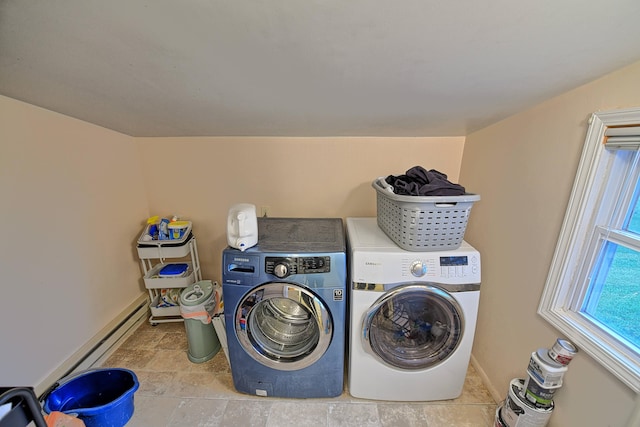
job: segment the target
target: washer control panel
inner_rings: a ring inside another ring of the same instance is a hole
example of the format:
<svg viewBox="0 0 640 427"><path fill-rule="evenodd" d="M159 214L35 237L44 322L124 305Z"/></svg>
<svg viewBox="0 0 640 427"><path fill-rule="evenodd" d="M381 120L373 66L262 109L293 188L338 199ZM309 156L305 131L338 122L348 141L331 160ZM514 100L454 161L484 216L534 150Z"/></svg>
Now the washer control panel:
<svg viewBox="0 0 640 427"><path fill-rule="evenodd" d="M421 281L455 285L460 284L481 283L481 258L479 252L472 250L457 250L453 251L410 253L405 251L401 252L389 252L379 251L375 252L353 251L351 261L351 269L353 282L371 283L396 283L404 281Z"/></svg>
<svg viewBox="0 0 640 427"><path fill-rule="evenodd" d="M475 276L479 270L479 261L477 257L464 255L465 256L443 256L439 257L440 277L458 277Z"/></svg>
<svg viewBox="0 0 640 427"><path fill-rule="evenodd" d="M304 274L327 273L331 271L331 264L329 256L319 256L315 257L265 257L265 273L274 275L279 278L283 278L297 274Z"/></svg>
<svg viewBox="0 0 640 427"><path fill-rule="evenodd" d="M403 269L412 276L419 278L427 277L434 278L456 278L473 277L478 275L480 266L478 257L474 255L457 255L453 256L436 256L426 257L422 259L405 259Z"/></svg>
<svg viewBox="0 0 640 427"><path fill-rule="evenodd" d="M439 281L443 283L461 283L466 282L471 283L480 281L480 258L477 253L472 252L461 254L430 254L419 258L413 257L403 258L401 264L402 276L428 280Z"/></svg>
<svg viewBox="0 0 640 427"><path fill-rule="evenodd" d="M455 278L474 277L478 275L480 267L479 262L479 256L471 255L439 256L429 257L422 259L409 259L404 261L406 271L416 278L430 277L447 278Z"/></svg>

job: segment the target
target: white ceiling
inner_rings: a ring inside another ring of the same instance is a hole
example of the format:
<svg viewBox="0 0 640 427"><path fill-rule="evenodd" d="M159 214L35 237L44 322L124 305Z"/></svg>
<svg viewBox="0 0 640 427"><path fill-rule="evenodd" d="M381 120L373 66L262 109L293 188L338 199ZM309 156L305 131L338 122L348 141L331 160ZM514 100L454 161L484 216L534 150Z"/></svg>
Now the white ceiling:
<svg viewBox="0 0 640 427"><path fill-rule="evenodd" d="M640 0L487 0L483 1L427 0L57 0L0 0L0 94L136 136L462 136L640 59Z"/></svg>

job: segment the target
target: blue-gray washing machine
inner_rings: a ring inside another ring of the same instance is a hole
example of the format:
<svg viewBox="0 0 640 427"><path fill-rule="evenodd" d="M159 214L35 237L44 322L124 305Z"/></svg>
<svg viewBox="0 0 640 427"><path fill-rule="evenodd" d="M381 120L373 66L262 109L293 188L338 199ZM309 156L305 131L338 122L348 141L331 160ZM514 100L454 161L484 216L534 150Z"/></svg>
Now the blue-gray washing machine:
<svg viewBox="0 0 640 427"><path fill-rule="evenodd" d="M237 391L251 395L296 398L334 397L342 394L344 381L346 317L346 243L342 220L338 218L258 218L258 245L242 252L229 247L223 251L223 295L228 351L234 385Z"/></svg>

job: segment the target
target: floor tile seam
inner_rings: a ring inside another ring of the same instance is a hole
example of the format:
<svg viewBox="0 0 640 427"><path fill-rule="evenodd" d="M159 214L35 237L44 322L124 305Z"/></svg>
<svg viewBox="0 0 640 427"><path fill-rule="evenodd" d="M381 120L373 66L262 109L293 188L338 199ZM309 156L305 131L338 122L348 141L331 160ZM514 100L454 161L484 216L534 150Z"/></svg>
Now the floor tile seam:
<svg viewBox="0 0 640 427"><path fill-rule="evenodd" d="M189 400L196 399L212 401L225 401L227 402L233 400L238 400L236 399L230 399L227 397L221 396L199 395L182 395L168 394L164 393L159 395L155 394L144 393L140 396L155 398L161 398L180 399L184 400L189 399Z"/></svg>
<svg viewBox="0 0 640 427"><path fill-rule="evenodd" d="M338 403L342 403L341 401L331 400L327 400L319 398L312 398L306 399L302 398L298 399L294 398L281 398L277 397L263 398L257 398L253 396L236 396L238 397L229 398L229 400L248 401L262 402L281 403L322 403L329 404Z"/></svg>
<svg viewBox="0 0 640 427"><path fill-rule="evenodd" d="M437 401L401 401L379 400L362 401L358 400L359 401L350 401L356 403L366 403L389 404L415 405L424 406L432 405L449 406L454 406L477 405L494 405L497 403L491 402L459 402Z"/></svg>
<svg viewBox="0 0 640 427"><path fill-rule="evenodd" d="M273 397L265 398L257 398L254 396L239 394L229 390L229 394L224 396L217 396L211 397L217 399L225 399L245 401L265 401L278 402L287 401L300 403L301 402L348 404L390 405L428 406L495 406L499 403L493 402L457 402L435 401L396 401L374 400L357 400L349 399L348 395L343 398L322 398L306 399L284 398ZM151 369L136 369L139 374L143 373L156 375L161 374L175 375L175 371L158 371ZM174 397L180 398L185 396L174 395ZM141 390L141 394L149 395ZM163 395L168 396L165 392Z"/></svg>
<svg viewBox="0 0 640 427"><path fill-rule="evenodd" d="M467 407L497 407L496 403L457 403L419 402L383 401L355 402L351 401L343 401L316 399L296 399L282 398L256 399L249 396L245 397L241 396L183 396L163 394L161 397L168 397L188 399L222 400L244 402L252 402L285 403L323 404L331 406L342 405L361 405L374 406L387 405L391 406L396 405L403 405L417 407L434 407L438 406L442 407L446 406ZM157 395L146 393L143 390L140 394L147 396L156 397Z"/></svg>
<svg viewBox="0 0 640 427"><path fill-rule="evenodd" d="M492 406L496 406L496 404L494 403L487 403L475 402L465 403L445 404L433 402L425 402L424 406L450 406L455 407L473 407Z"/></svg>
<svg viewBox="0 0 640 427"><path fill-rule="evenodd" d="M154 347L136 346L138 347L130 347L122 348L122 350L126 350L135 352L136 351L150 350L154 351L158 351L158 349Z"/></svg>
<svg viewBox="0 0 640 427"><path fill-rule="evenodd" d="M276 403L287 403L310 404L341 405L366 405L377 406L380 402L355 402L335 400L315 399L276 398L257 398L250 396L235 395L223 396L183 396L164 393L159 395L141 390L138 394L150 397L158 397L192 399L219 400L246 402L265 402L273 404Z"/></svg>
<svg viewBox="0 0 640 427"><path fill-rule="evenodd" d="M189 396L172 394L166 392L161 394L157 394L153 392L147 392L143 390L137 390L136 395L145 396L143 397L161 398L184 399L192 399L213 400L248 402L254 401L259 402L260 400L253 399L249 398L239 398L232 396L217 396L205 395L199 396L187 395ZM269 402L277 402L275 399Z"/></svg>

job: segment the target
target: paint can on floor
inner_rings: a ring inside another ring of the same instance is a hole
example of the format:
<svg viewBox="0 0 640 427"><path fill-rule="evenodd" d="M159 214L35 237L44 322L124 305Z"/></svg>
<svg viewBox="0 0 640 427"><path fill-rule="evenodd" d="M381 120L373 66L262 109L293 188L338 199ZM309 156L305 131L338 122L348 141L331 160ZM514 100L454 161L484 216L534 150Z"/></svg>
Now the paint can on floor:
<svg viewBox="0 0 640 427"><path fill-rule="evenodd" d="M568 369L568 367L557 362L550 357L547 349L542 348L532 353L527 370L528 374L535 379L540 386L547 389L562 387L562 383L564 374Z"/></svg>
<svg viewBox="0 0 640 427"><path fill-rule="evenodd" d="M549 408L553 403L553 398L556 391L559 387L549 388L542 387L535 378L529 375L525 382L523 389L523 397L534 405L539 408Z"/></svg>
<svg viewBox="0 0 640 427"><path fill-rule="evenodd" d="M501 415L501 411L503 406L502 404L497 407L496 411L494 427L507 427L507 426L504 422Z"/></svg>
<svg viewBox="0 0 640 427"><path fill-rule="evenodd" d="M503 406L499 413L501 420L505 427L545 427L550 419L554 406L552 401L550 408L538 408L533 404L522 397L525 379L513 379L510 383L509 391L507 397Z"/></svg>
<svg viewBox="0 0 640 427"><path fill-rule="evenodd" d="M564 339L558 338L551 348L548 350L548 354L551 359L560 364L565 366L569 364L578 351L577 347L569 341Z"/></svg>

